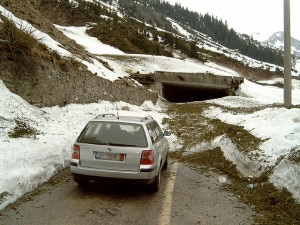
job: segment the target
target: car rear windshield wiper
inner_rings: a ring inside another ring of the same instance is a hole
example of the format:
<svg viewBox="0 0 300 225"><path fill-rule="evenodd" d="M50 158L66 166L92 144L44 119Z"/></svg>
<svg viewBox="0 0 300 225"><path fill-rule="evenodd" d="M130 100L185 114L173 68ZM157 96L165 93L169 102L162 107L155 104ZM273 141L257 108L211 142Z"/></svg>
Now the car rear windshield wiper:
<svg viewBox="0 0 300 225"><path fill-rule="evenodd" d="M98 140L88 139L82 139L77 141L80 143L92 144L101 145L105 145L108 143L104 143Z"/></svg>
<svg viewBox="0 0 300 225"><path fill-rule="evenodd" d="M119 146L123 146L134 147L138 147L135 145L125 144L117 143L113 143L109 142L109 143L106 144L108 145Z"/></svg>

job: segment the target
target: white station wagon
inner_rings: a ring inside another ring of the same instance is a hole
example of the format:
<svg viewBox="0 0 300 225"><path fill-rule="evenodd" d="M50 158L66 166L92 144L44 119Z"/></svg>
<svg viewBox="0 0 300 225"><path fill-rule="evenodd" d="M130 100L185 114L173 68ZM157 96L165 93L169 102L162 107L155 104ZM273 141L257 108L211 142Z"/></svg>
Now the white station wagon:
<svg viewBox="0 0 300 225"><path fill-rule="evenodd" d="M161 176L161 168L167 169L168 161L169 144L168 140L165 136L170 135L169 131L164 133L158 123L150 116L142 117L132 116L120 116L112 114L102 114L94 119L90 120L81 133L74 144L70 165L71 172L73 176L74 181L81 185L85 185L91 180L116 178L130 180L134 182L142 183L150 185L153 191L157 191L159 187Z"/></svg>

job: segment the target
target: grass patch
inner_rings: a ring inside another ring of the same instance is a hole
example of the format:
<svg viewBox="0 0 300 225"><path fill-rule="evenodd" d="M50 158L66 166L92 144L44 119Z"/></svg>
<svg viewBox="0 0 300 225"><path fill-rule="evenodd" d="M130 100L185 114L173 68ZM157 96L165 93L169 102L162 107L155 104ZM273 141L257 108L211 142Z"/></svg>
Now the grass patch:
<svg viewBox="0 0 300 225"><path fill-rule="evenodd" d="M257 138L247 131L242 128L244 127L224 123L218 119L209 119L201 115L202 112L212 105L208 103L189 103L185 104L174 104L170 105L167 113L170 115L170 119L165 119L164 123L168 123L173 133L184 142L184 151L202 142L209 142L220 136L224 134L242 151L247 152L253 151L258 149L259 145L261 144L261 140Z"/></svg>
<svg viewBox="0 0 300 225"><path fill-rule="evenodd" d="M296 148L292 150L290 156L289 154L288 160L297 163L295 164L300 164L300 149L298 145L298 148Z"/></svg>
<svg viewBox="0 0 300 225"><path fill-rule="evenodd" d="M31 137L34 137L39 134L37 130L36 129L31 127L25 122L18 119L15 119L16 126L14 127L13 131L8 133L8 136L11 138Z"/></svg>
<svg viewBox="0 0 300 225"><path fill-rule="evenodd" d="M9 192L5 191L5 192L0 193L0 202L4 201L2 200L9 196L11 196L11 194Z"/></svg>

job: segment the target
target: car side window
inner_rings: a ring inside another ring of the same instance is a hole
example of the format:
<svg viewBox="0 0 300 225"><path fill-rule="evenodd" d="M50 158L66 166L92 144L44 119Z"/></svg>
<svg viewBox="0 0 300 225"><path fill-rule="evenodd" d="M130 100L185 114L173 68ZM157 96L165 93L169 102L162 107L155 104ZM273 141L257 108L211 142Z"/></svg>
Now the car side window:
<svg viewBox="0 0 300 225"><path fill-rule="evenodd" d="M154 122L155 131L157 135L159 141L161 138L163 138L164 134L163 136L163 132L157 122Z"/></svg>
<svg viewBox="0 0 300 225"><path fill-rule="evenodd" d="M94 122L90 122L86 127L84 131L85 131L84 135L87 136L96 136L99 132L99 131L102 126L102 124L100 123Z"/></svg>
<svg viewBox="0 0 300 225"><path fill-rule="evenodd" d="M151 138L152 143L155 143L156 139L156 135L152 125L152 123L148 124L147 123L147 127L149 134Z"/></svg>
<svg viewBox="0 0 300 225"><path fill-rule="evenodd" d="M152 122L147 125L147 128L151 137L152 142L154 143L158 141L163 137L163 133L161 129L157 123L156 122Z"/></svg>

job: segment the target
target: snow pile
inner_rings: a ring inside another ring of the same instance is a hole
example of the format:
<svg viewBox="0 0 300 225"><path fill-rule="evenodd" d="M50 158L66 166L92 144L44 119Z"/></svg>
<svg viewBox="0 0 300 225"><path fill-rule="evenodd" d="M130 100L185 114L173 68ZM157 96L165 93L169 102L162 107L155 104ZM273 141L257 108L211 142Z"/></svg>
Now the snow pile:
<svg viewBox="0 0 300 225"><path fill-rule="evenodd" d="M259 149L254 149L248 156L237 150L235 146L226 138L226 134L217 138L210 143L211 147L215 147L220 146L226 158L233 162L244 176L258 176L267 169L275 168L270 180L278 187L285 187L293 194L296 199L300 200L300 165L295 158L299 159L300 149L300 108L287 109L282 107L268 107L267 108L247 114L239 114L227 112L222 110L218 107L212 107L208 110L204 112L205 116L212 119L218 119L226 123L241 126L251 134L263 141ZM221 104L226 98L220 99ZM218 99L213 101L218 104ZM201 146L202 149L209 146Z"/></svg>

